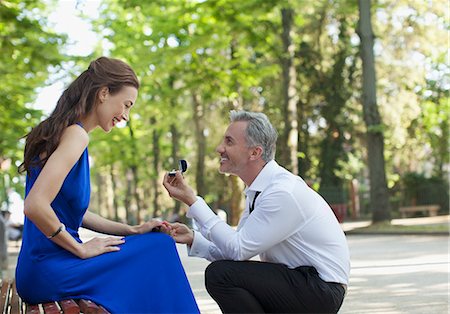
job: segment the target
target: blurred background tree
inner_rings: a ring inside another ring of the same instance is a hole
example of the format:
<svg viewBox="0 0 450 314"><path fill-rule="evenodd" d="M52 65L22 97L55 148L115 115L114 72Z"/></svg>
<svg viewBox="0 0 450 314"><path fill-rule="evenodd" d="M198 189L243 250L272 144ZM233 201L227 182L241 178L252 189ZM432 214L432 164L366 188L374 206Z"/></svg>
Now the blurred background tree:
<svg viewBox="0 0 450 314"><path fill-rule="evenodd" d="M58 72L60 63L64 60L63 54L59 51L59 47L64 44L66 37L62 34L58 34L48 27L46 18L51 8L38 1L0 1L0 76L2 80L0 87L0 194L0 204L5 202L7 207L8 199L8 191L14 190L23 195L24 187L24 178L17 173L17 166L22 162L24 143L22 137L28 133L32 127L40 121L43 112L33 109L32 104L36 97L38 88L51 83L48 79L51 72Z"/></svg>
<svg viewBox="0 0 450 314"><path fill-rule="evenodd" d="M168 219L184 219L185 207L170 199L161 184L163 172L176 167L178 159L183 158L190 162L186 178L213 208L225 210L231 223L236 224L243 206L242 183L236 177L218 174L218 157L215 150L228 123L228 113L230 109L262 111L267 114L279 132L277 159L283 166L300 175L331 204L344 204L353 217L371 217L375 210L368 194L370 186L368 167L367 131L362 110L362 63L359 52L361 43L357 32L358 6L356 1L260 0L237 1L115 0L102 1L96 19L86 16L80 0L80 13L101 38L91 55L64 55L65 35L57 33L46 25L46 17L53 8L54 2L25 1L4 1L0 2L1 56L0 70L5 83L0 87L2 114L0 118L2 177L1 194L4 201L6 188L11 187L23 193L23 177L18 176L16 168L22 157L23 143L20 139L43 115L31 107L40 88L51 83L47 78L63 79L54 73L64 72L70 77L82 71L92 59L105 54L131 63L142 83L137 104L127 125L108 134L96 130L91 134L90 153L92 160L92 209L114 219L135 222L156 216ZM396 217L398 206L410 201L409 186L401 180L410 172L426 179L433 177L445 187L449 169L448 145L449 141L449 90L446 37L448 24L444 17L446 1L394 1L380 0L372 3L371 11L374 40L377 103L381 121L378 131L383 133L386 182L390 207L380 220ZM449 212L443 202L440 211Z"/></svg>

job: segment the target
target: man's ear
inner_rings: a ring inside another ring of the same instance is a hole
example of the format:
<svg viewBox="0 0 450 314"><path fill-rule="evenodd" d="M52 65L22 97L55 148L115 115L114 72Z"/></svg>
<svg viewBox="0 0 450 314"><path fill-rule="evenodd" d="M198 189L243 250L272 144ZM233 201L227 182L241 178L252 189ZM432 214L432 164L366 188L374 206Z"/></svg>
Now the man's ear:
<svg viewBox="0 0 450 314"><path fill-rule="evenodd" d="M250 157L251 160L256 160L260 158L261 158L263 152L263 148L260 146L256 146L252 149Z"/></svg>

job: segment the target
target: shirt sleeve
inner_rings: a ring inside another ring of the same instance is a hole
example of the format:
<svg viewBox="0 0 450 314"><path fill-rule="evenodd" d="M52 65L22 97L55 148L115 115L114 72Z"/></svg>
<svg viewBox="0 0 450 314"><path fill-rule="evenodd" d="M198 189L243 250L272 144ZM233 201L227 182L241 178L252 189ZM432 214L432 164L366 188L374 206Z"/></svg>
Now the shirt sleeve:
<svg viewBox="0 0 450 314"><path fill-rule="evenodd" d="M215 226L218 223L223 222L212 210L201 197L197 197L197 201L193 204L191 206L186 216L189 218L194 218L202 234L206 239L210 240L209 235L210 237L210 232L211 228Z"/></svg>
<svg viewBox="0 0 450 314"><path fill-rule="evenodd" d="M262 192L256 201L254 211L247 218L245 223L241 224L239 230L236 230L220 219L200 197L190 208L187 214L188 218L194 218L198 224L201 233L207 241L212 242L215 248L220 254L221 258L235 260L247 260L265 251L271 247L283 241L292 234L297 231L301 219L300 206L296 201L291 192L278 190L274 191L267 190ZM211 252L211 248L207 249Z"/></svg>
<svg viewBox="0 0 450 314"><path fill-rule="evenodd" d="M187 247L189 257L192 256L204 258L210 261L212 261L224 259L222 252L210 241L203 237L203 235L199 232L194 231L194 239L191 247Z"/></svg>

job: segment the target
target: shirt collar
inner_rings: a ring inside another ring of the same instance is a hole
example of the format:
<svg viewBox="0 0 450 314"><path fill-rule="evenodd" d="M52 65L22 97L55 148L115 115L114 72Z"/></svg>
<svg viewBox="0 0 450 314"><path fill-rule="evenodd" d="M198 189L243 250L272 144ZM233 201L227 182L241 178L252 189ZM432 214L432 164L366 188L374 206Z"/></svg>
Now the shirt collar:
<svg viewBox="0 0 450 314"><path fill-rule="evenodd" d="M250 186L245 188L244 192L246 195L248 191L261 191L261 192L270 184L271 178L277 167L279 167L276 161L275 160L271 160L265 165L255 179Z"/></svg>

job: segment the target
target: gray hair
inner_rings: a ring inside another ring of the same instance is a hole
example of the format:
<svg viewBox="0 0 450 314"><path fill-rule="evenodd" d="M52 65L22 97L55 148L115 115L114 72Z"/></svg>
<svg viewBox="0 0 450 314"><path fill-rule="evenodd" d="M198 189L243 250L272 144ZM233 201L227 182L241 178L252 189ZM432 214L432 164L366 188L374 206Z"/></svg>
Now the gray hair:
<svg viewBox="0 0 450 314"><path fill-rule="evenodd" d="M238 111L232 110L230 113L230 118L231 122L244 121L248 122L246 130L246 139L248 147L257 146L261 146L263 150L262 157L264 161L268 162L274 159L276 150L277 132L270 122L266 115L263 113L258 112Z"/></svg>

